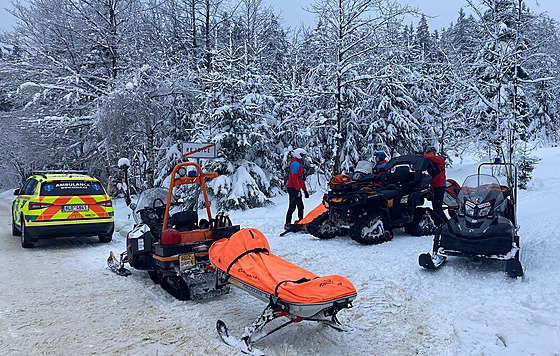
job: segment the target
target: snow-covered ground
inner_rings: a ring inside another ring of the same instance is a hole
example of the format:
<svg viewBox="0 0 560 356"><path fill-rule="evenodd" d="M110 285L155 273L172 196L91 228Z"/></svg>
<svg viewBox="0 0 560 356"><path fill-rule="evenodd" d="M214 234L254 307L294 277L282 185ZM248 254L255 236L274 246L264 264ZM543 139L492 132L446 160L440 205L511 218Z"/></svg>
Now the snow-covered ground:
<svg viewBox="0 0 560 356"><path fill-rule="evenodd" d="M312 323L301 323L287 327L257 343L257 347L270 355L560 355L560 221L556 209L560 194L560 148L540 149L535 155L542 159L535 170L529 189L520 193L518 214L525 278L514 280L503 274L503 262L477 261L452 256L439 271L426 271L417 266L418 255L431 249L432 237L412 237L397 229L393 240L376 246L361 246L346 236L324 241L302 233L292 233L280 238L288 197L275 198L275 206L230 214L234 223L259 229L267 236L274 253L319 275L339 274L351 279L358 292L354 307L339 314L341 321L353 327L353 332L343 333ZM231 355L240 353L221 342L215 330L215 323L218 318L226 322L232 332L240 334L260 313L266 304L235 288L229 295L205 302L179 302L151 282L145 272L137 271L127 278L111 274L104 263L109 251L123 251L125 235L133 222L122 202L116 201L117 231L111 244L98 244L95 239L82 238L40 242L34 249L22 250L18 238L10 236L9 202L0 199L0 222L3 245L0 267L0 349L2 354L27 355L34 354L116 354L120 352L126 355ZM448 176L462 183L465 176L476 172L477 163L465 161L448 170ZM320 202L322 193L318 192L305 201L307 212ZM6 192L0 198L10 198Z"/></svg>

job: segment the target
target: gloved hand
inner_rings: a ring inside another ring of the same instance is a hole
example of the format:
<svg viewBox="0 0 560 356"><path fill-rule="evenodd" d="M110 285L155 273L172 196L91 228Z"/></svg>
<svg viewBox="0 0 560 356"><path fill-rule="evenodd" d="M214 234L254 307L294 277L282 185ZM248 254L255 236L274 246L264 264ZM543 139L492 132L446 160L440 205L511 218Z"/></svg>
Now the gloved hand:
<svg viewBox="0 0 560 356"><path fill-rule="evenodd" d="M305 190L303 191L304 195L305 198L309 198L309 194L307 190Z"/></svg>

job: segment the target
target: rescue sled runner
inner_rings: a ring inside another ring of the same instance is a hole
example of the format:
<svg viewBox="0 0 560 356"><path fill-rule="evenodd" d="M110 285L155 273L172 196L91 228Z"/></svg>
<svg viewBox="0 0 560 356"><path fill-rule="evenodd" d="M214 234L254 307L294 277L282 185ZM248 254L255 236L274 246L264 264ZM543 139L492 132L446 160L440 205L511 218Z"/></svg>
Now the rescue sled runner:
<svg viewBox="0 0 560 356"><path fill-rule="evenodd" d="M217 320L217 329L220 336L226 344L240 348L243 352L254 355L264 355L261 351L253 347L253 343L290 324L306 320L322 323L340 331L352 330L338 321L337 314L340 310L352 307L352 302L356 297L356 291L350 280L338 275L320 277L271 253L269 244L264 235L256 229L243 229L230 237L215 242L210 249L209 254L210 261L216 266L218 285L229 283L268 303L261 316L245 329L245 333L239 339L231 335L224 322ZM262 330L268 323L280 317L289 318L287 322L269 331Z"/></svg>

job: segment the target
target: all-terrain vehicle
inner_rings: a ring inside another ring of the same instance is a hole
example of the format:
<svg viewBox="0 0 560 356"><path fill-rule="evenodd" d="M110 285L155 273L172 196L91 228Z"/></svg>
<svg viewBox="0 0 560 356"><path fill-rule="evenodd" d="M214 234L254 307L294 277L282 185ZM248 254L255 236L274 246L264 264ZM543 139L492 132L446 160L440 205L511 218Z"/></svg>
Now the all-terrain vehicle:
<svg viewBox="0 0 560 356"><path fill-rule="evenodd" d="M513 164L497 163L484 163L479 165L477 174L467 177L461 188L457 198L458 208L457 213L441 228L437 230L434 237L432 253L424 253L419 256L419 265L428 269L434 269L440 266L446 260L447 256L464 256L479 257L506 261L505 268L507 274L512 277L523 276L523 271L519 258L520 248L516 222L517 190L517 169ZM501 185L495 175L482 174L480 169L485 166L491 166L504 167L513 175L512 179L508 179L508 185Z"/></svg>
<svg viewBox="0 0 560 356"><path fill-rule="evenodd" d="M120 275L131 275L130 271L123 267L125 263L138 270L146 270L152 280L178 299L183 300L201 300L224 294L229 292L229 285L219 285L215 279L215 270L208 259L208 251L213 242L222 238L227 238L240 229L238 225L233 226L228 216L222 213L213 218L211 212L204 178L214 178L219 175L214 172L203 172L198 164L191 162L177 164L173 170L169 189L163 188L154 188L146 190L140 195L137 204L131 204L136 223L133 229L127 234L126 249L120 256L120 261L116 258L112 251L107 261L109 268ZM197 185L201 187L208 218L199 220L197 210L188 210L186 204L175 199L174 189L185 185Z"/></svg>
<svg viewBox="0 0 560 356"><path fill-rule="evenodd" d="M329 209L307 225L308 232L317 237L327 239L340 235L348 235L354 240L363 244L377 244L392 239L393 235L392 229L404 227L406 232L414 236L430 235L434 233L435 227L430 208L423 207L426 200L432 201L433 194L430 184L431 177L425 173L430 163L429 159L418 155L407 155L391 159L385 167L386 173L381 175L372 173L372 163L365 161L359 162L352 177L346 175L334 177L330 183L330 189L323 199Z"/></svg>

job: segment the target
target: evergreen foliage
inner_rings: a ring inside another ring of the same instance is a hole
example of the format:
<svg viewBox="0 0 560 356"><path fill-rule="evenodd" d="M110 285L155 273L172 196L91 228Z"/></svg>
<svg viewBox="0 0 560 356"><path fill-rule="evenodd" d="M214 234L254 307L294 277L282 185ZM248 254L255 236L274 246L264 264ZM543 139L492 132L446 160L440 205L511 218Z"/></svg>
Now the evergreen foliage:
<svg viewBox="0 0 560 356"><path fill-rule="evenodd" d="M527 141L541 145L558 144L560 77L560 33L558 23L544 14L535 14L520 0L468 0L469 14L460 8L455 23L440 31L431 31L427 16L420 16L417 25L403 23L401 16L413 10L385 0L318 0L311 8L317 14L315 26L284 30L280 16L260 0L171 0L167 1L143 0L101 1L32 0L15 4L14 13L21 23L13 32L0 35L0 141L7 150L0 165L5 172L0 184L5 188L24 178L32 169L47 168L88 169L101 178L119 177L118 158L129 159L132 192L164 184L174 164L180 161L180 142L211 142L220 144L219 159L201 161L205 168L222 174L209 185L211 195L223 209L261 207L284 188L292 149L304 146L310 153L312 170L324 176L350 171L359 160L370 159L373 151L383 149L393 156L419 151L424 145L438 143L443 152L460 152L470 147L520 163L525 177L530 177L531 164L525 160Z"/></svg>

